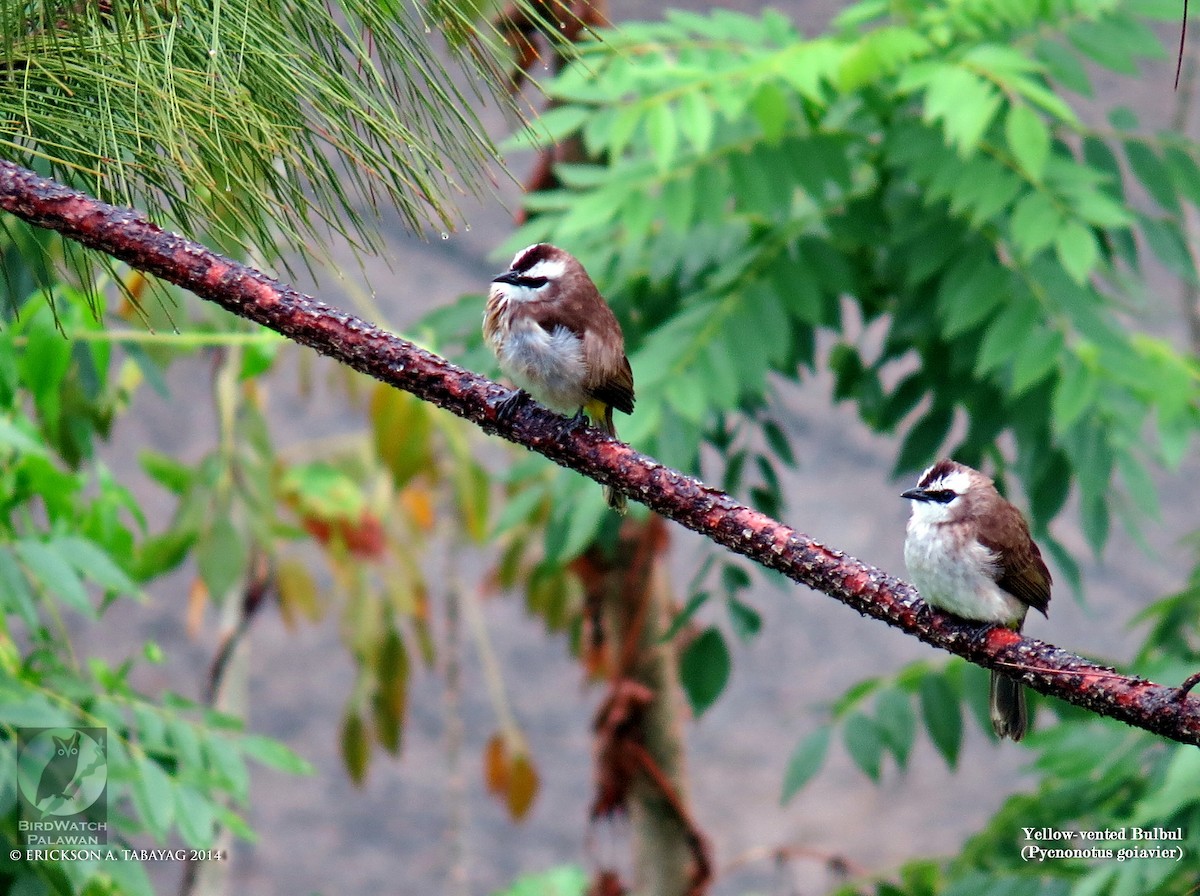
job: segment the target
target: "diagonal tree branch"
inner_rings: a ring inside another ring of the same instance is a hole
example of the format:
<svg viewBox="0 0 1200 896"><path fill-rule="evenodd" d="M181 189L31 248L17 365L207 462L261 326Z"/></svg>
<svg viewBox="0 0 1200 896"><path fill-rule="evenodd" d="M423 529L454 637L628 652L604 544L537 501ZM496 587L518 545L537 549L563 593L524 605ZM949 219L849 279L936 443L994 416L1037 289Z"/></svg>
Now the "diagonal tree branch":
<svg viewBox="0 0 1200 896"><path fill-rule="evenodd" d="M998 668L1034 689L1177 741L1200 746L1200 700L1189 699L1177 689L1121 674L1049 644L998 628L981 637L973 625L928 610L911 586L741 504L724 493L658 463L592 428L565 431L562 417L530 403L506 422L497 421L493 405L507 390L406 341L277 282L258 271L221 256L177 234L165 232L134 210L107 205L0 159L0 208L36 226L47 228L175 284L349 366L446 409L492 433L540 453L559 464L622 491L665 516L758 563L925 641L988 668Z"/></svg>

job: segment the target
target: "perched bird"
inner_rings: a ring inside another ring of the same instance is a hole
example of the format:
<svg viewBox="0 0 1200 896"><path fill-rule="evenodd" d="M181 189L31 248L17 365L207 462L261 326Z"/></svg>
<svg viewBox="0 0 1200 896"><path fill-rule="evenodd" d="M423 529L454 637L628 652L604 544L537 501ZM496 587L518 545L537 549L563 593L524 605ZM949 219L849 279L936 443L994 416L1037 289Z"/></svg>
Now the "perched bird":
<svg viewBox="0 0 1200 896"><path fill-rule="evenodd" d="M503 372L519 387L498 406L498 416L509 415L531 395L544 405L582 421L584 412L614 438L613 408L630 415L634 405L634 385L620 324L579 261L561 248L541 242L517 252L508 270L493 279L485 310L483 333ZM626 496L606 487L605 495L609 505L622 514L626 511Z"/></svg>
<svg viewBox="0 0 1200 896"><path fill-rule="evenodd" d="M923 473L916 487L901 494L913 502L904 550L905 562L914 583L927 604L968 620L995 623L1019 632L1030 606L1046 615L1050 599L1051 575L1020 511L998 493L992 480L980 472L951 460L941 460ZM996 736L1020 740L1027 730L1027 712L1024 691L1018 683L993 670L991 674L990 715Z"/></svg>

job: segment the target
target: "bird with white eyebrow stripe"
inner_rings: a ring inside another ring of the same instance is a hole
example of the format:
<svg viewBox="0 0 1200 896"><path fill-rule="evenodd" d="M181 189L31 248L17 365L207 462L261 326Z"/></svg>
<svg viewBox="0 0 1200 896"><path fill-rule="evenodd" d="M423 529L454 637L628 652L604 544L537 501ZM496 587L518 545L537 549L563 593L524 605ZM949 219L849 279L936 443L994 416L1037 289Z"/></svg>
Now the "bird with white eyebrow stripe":
<svg viewBox="0 0 1200 896"><path fill-rule="evenodd" d="M992 480L976 470L951 460L941 460L923 473L916 487L901 494L913 502L904 549L905 561L911 577L923 599L932 606L968 620L995 623L1020 632L1030 606L1046 615L1050 599L1051 575L1020 511L998 493ZM1025 694L1020 684L993 669L990 690L990 716L995 734L1019 741L1028 728Z"/></svg>
<svg viewBox="0 0 1200 896"><path fill-rule="evenodd" d="M563 249L541 242L518 252L507 270L493 279L485 309L483 335L504 373L519 387L496 408L499 418L511 414L530 395L548 407L582 421L584 412L611 437L616 437L613 408L630 415L634 405L634 383L619 322L578 260ZM604 492L609 505L623 515L627 507L625 495L607 486Z"/></svg>

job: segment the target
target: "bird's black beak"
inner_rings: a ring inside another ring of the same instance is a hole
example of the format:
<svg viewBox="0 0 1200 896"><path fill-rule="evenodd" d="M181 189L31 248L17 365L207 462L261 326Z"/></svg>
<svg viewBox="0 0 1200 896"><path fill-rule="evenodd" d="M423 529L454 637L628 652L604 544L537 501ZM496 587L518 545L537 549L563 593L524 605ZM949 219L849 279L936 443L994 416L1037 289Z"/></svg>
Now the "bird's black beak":
<svg viewBox="0 0 1200 896"><path fill-rule="evenodd" d="M928 500L928 494L925 489L919 488L912 488L902 493L901 497L906 499L923 501Z"/></svg>
<svg viewBox="0 0 1200 896"><path fill-rule="evenodd" d="M517 285L520 278L520 274L513 270L508 270L493 278L492 282L497 283L504 283L512 285Z"/></svg>

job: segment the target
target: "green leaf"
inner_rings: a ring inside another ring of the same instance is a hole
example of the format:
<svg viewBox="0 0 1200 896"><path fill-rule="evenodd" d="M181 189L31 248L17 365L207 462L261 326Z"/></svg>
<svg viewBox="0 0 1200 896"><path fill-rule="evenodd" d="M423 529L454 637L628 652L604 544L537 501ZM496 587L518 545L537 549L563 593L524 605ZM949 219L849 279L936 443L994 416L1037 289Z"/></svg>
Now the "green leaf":
<svg viewBox="0 0 1200 896"><path fill-rule="evenodd" d="M172 782L159 763L148 757L137 760L137 772L132 781L128 782L131 797L141 819L155 839L160 840L164 837L174 817L175 802Z"/></svg>
<svg viewBox="0 0 1200 896"><path fill-rule="evenodd" d="M168 736L175 753L178 773L197 776L203 764L200 740L194 724L185 718L174 717L166 720Z"/></svg>
<svg viewBox="0 0 1200 896"><path fill-rule="evenodd" d="M556 500L552 509L550 525L546 539L547 561L561 563L579 556L593 539L602 521L610 511L602 495L602 488L596 483L588 479L576 478L567 487L564 500Z"/></svg>
<svg viewBox="0 0 1200 896"><path fill-rule="evenodd" d="M791 205L793 190L791 186L796 173L783 168L777 153L769 152L764 146L750 151L735 153L729 157L728 163L733 185L733 193L738 209L747 214L773 217L787 211Z"/></svg>
<svg viewBox="0 0 1200 896"><path fill-rule="evenodd" d="M843 732L844 740L848 753L861 771L873 780L878 781L880 776L883 747L883 739L875 723L862 713L854 712L846 718Z"/></svg>
<svg viewBox="0 0 1200 896"><path fill-rule="evenodd" d="M874 420L874 426L882 432L891 433L902 419L916 407L927 392L929 385L923 373L918 370L903 379L892 393L886 395Z"/></svg>
<svg viewBox="0 0 1200 896"><path fill-rule="evenodd" d="M844 91L852 92L899 69L911 60L927 52L930 46L929 40L924 35L913 29L891 25L885 25L867 33L843 55L838 75L839 84Z"/></svg>
<svg viewBox="0 0 1200 896"><path fill-rule="evenodd" d="M611 129L607 136L606 145L590 145L594 152L598 154L606 150L615 159L621 158L630 144L638 127L643 122L644 110L641 105L631 103L620 106L616 111L612 121Z"/></svg>
<svg viewBox="0 0 1200 896"><path fill-rule="evenodd" d="M1137 66L1130 51L1126 33L1119 24L1111 20L1089 21L1085 20L1074 25L1068 30L1068 39L1081 52L1097 63L1119 73L1133 75L1137 73Z"/></svg>
<svg viewBox="0 0 1200 896"><path fill-rule="evenodd" d="M786 804L805 786L820 769L825 759L831 736L831 726L823 725L812 732L801 741L794 750L788 762L784 777L781 799L781 804Z"/></svg>
<svg viewBox="0 0 1200 896"><path fill-rule="evenodd" d="M1194 284L1198 282L1195 268L1185 240L1176 223L1169 219L1157 219L1139 213L1139 221L1142 232L1155 255L1171 272L1188 282Z"/></svg>
<svg viewBox="0 0 1200 896"><path fill-rule="evenodd" d="M749 110L757 120L762 130L764 139L769 144L778 143L787 131L790 115L790 111L786 95L777 85L771 82L766 82L760 86L750 101Z"/></svg>
<svg viewBox="0 0 1200 896"><path fill-rule="evenodd" d="M220 736L209 736L203 742L206 764L215 781L237 801L242 802L248 800L249 788L249 773L240 753L231 742Z"/></svg>
<svg viewBox="0 0 1200 896"><path fill-rule="evenodd" d="M65 604L91 618L96 618L96 612L89 599L82 580L60 551L51 545L32 539L16 541L14 548L33 583L39 584L62 599Z"/></svg>
<svg viewBox="0 0 1200 896"><path fill-rule="evenodd" d="M1022 295L1014 296L1007 307L989 326L980 347L975 366L976 374L982 376L998 368L1020 353L1025 339L1039 328L1041 314L1040 307L1031 297Z"/></svg>
<svg viewBox="0 0 1200 896"><path fill-rule="evenodd" d="M7 545L0 545L0 600L6 613L15 613L29 630L35 630L38 624L38 616L33 593L13 551Z"/></svg>
<svg viewBox="0 0 1200 896"><path fill-rule="evenodd" d="M976 155L959 167L959 171L950 190L951 212L956 215L966 214L970 221L977 227L998 218L1026 188L1027 181L989 156Z"/></svg>
<svg viewBox="0 0 1200 896"><path fill-rule="evenodd" d="M1022 256L1028 260L1054 241L1062 225L1062 212L1043 191L1036 191L1028 194L1017 203L1013 211L1010 225L1014 241Z"/></svg>
<svg viewBox="0 0 1200 896"><path fill-rule="evenodd" d="M1082 363L1075 354L1067 354L1060 357L1061 371L1055 387L1051 408L1052 424L1055 432L1060 435L1069 430L1091 405L1097 396L1098 388L1098 377Z"/></svg>
<svg viewBox="0 0 1200 896"><path fill-rule="evenodd" d="M273 739L258 735L247 735L238 740L238 745L244 754L264 765L290 775L299 775L310 776L315 773L312 765L283 744Z"/></svg>
<svg viewBox="0 0 1200 896"><path fill-rule="evenodd" d="M10 450L19 455L28 455L47 456L46 447L34 437L8 418L0 416L0 454L6 453L5 449ZM6 459L5 464L10 462Z"/></svg>
<svg viewBox="0 0 1200 896"><path fill-rule="evenodd" d="M1024 104L1016 104L1011 107L1006 119L1006 138L1010 149L1021 168L1032 181L1041 182L1050 150L1050 132L1040 115L1029 106Z"/></svg>
<svg viewBox="0 0 1200 896"><path fill-rule="evenodd" d="M1045 66L1051 77L1069 89L1088 97L1092 95L1091 83L1085 67L1080 62L1074 53L1056 41L1048 39L1040 39L1034 48L1038 58Z"/></svg>
<svg viewBox="0 0 1200 896"><path fill-rule="evenodd" d="M1137 115L1133 110L1126 106L1117 106L1109 112L1109 121L1116 130L1135 131L1139 129L1139 120Z"/></svg>
<svg viewBox="0 0 1200 896"><path fill-rule="evenodd" d="M1070 464L1065 453L1059 450L1046 452L1044 458L1035 471L1027 488L1030 500L1030 514L1036 527L1045 525L1058 514L1064 505L1070 493L1072 480Z"/></svg>
<svg viewBox="0 0 1200 896"><path fill-rule="evenodd" d="M704 93L694 89L681 95L677 108L677 113L679 128L691 144L698 155L706 153L711 147L716 125L715 111Z"/></svg>
<svg viewBox="0 0 1200 896"><path fill-rule="evenodd" d="M962 717L958 697L943 675L934 673L924 676L920 681L919 692L922 711L931 740L951 768L956 765L962 738Z"/></svg>
<svg viewBox="0 0 1200 896"><path fill-rule="evenodd" d="M937 310L943 321L943 329L946 336L952 338L960 336L974 328L991 314L1007 296L1005 288L1008 278L1003 268L998 265L990 252L982 250L963 254L952 262L942 278L937 297Z"/></svg>
<svg viewBox="0 0 1200 896"><path fill-rule="evenodd" d="M451 476L458 515L461 522L461 531L472 539L478 544L483 543L487 536L491 494L488 474L481 467L465 457L460 457L453 467Z"/></svg>
<svg viewBox="0 0 1200 896"><path fill-rule="evenodd" d="M1173 817L1187 806L1194 811L1196 805L1200 803L1200 751L1183 745L1172 745L1170 758L1161 782L1138 802L1135 814L1131 820L1133 824L1140 826L1152 825Z"/></svg>
<svg viewBox="0 0 1200 896"><path fill-rule="evenodd" d="M1084 600L1081 568L1071 552L1060 542L1047 533L1038 533L1038 540L1041 545L1048 550L1056 566L1071 589L1076 602L1083 606Z"/></svg>
<svg viewBox="0 0 1200 896"><path fill-rule="evenodd" d="M513 494L506 496L496 520L493 522L489 538L495 540L521 525L530 523L546 498L545 490L537 483L529 483Z"/></svg>
<svg viewBox="0 0 1200 896"><path fill-rule="evenodd" d="M1100 247L1091 229L1076 221L1067 220L1057 235L1055 244L1058 257L1063 267L1076 283L1081 284L1086 283L1100 258Z"/></svg>
<svg viewBox="0 0 1200 896"><path fill-rule="evenodd" d="M216 814L214 804L192 785L182 784L175 789L176 811L177 826L185 843L192 848L201 849L211 847L215 836L215 828Z"/></svg>
<svg viewBox="0 0 1200 896"><path fill-rule="evenodd" d="M1068 197L1071 207L1086 223L1103 228L1122 228L1130 226L1135 220L1134 216L1125 206L1111 198L1108 193L1092 189L1084 189Z"/></svg>
<svg viewBox="0 0 1200 896"><path fill-rule="evenodd" d="M402 488L418 475L434 468L432 440L433 419L428 406L410 394L378 383L371 393L368 414L375 455L389 471L396 489Z"/></svg>
<svg viewBox="0 0 1200 896"><path fill-rule="evenodd" d="M137 586L123 570L119 568L110 556L89 539L74 536L55 539L54 545L78 572L107 590L122 594L137 594Z"/></svg>
<svg viewBox="0 0 1200 896"><path fill-rule="evenodd" d="M702 424L710 410L708 397L698 378L680 376L666 382L664 395L667 404L685 420L697 424Z"/></svg>
<svg viewBox="0 0 1200 896"><path fill-rule="evenodd" d="M843 52L843 45L832 40L820 38L794 44L783 59L779 74L804 98L821 103L825 98L824 86L836 74Z"/></svg>
<svg viewBox="0 0 1200 896"><path fill-rule="evenodd" d="M713 338L701 351L696 370L699 388L704 392L707 404L713 409L724 411L733 410L737 405L741 390L737 369L737 362L731 357L732 347L725 339Z"/></svg>
<svg viewBox="0 0 1200 896"><path fill-rule="evenodd" d="M952 409L935 405L912 427L906 435L893 470L894 475L919 469L929 462L938 452L945 440L953 423L954 417Z"/></svg>
<svg viewBox="0 0 1200 896"><path fill-rule="evenodd" d="M999 92L994 85L969 70L945 63L927 87L924 109L924 119L929 122L941 121L947 141L957 149L961 157L966 157L974 151L989 125L999 110L1002 100Z"/></svg>
<svg viewBox="0 0 1200 896"><path fill-rule="evenodd" d="M669 106L660 103L651 107L646 119L647 136L657 169L661 174L669 171L676 160L678 148L679 134L675 118Z"/></svg>
<svg viewBox="0 0 1200 896"><path fill-rule="evenodd" d="M223 516L213 521L211 528L201 535L196 546L196 560L199 573L213 598L219 600L225 597L239 582L244 572L249 557L245 540L229 518Z"/></svg>
<svg viewBox="0 0 1200 896"><path fill-rule="evenodd" d="M157 483L176 495L183 495L191 485L196 475L194 469L166 455L146 450L139 453L139 461L144 471Z"/></svg>
<svg viewBox="0 0 1200 896"><path fill-rule="evenodd" d="M660 642L665 642L670 640L683 629L701 607L707 602L711 595L708 591L698 591L691 596L683 608L675 615L667 629L660 638Z"/></svg>
<svg viewBox="0 0 1200 896"><path fill-rule="evenodd" d="M789 441L779 424L773 420L763 421L762 432L766 442L773 453L788 467L795 467L796 460Z"/></svg>
<svg viewBox="0 0 1200 896"><path fill-rule="evenodd" d="M584 896L589 888L589 876L584 869L574 866L563 866L539 873L523 874L516 879L511 886L501 891L496 891L492 896Z"/></svg>
<svg viewBox="0 0 1200 896"><path fill-rule="evenodd" d="M5 725L24 727L58 727L74 725L78 722L62 708L51 701L48 695L34 688L32 684L21 681L0 681L0 705L3 705L4 721Z"/></svg>
<svg viewBox="0 0 1200 896"><path fill-rule="evenodd" d="M732 667L731 655L720 631L709 627L687 646L680 657L680 679L694 714L699 716L712 705L727 683Z"/></svg>
<svg viewBox="0 0 1200 896"><path fill-rule="evenodd" d="M114 893L119 893L123 896L155 896L155 888L151 883L146 871L147 864L131 859L115 858L121 853L114 851L113 859L102 858L98 866L99 871L105 876L111 878Z"/></svg>
<svg viewBox="0 0 1200 896"><path fill-rule="evenodd" d="M515 134L502 144L502 148L508 149L548 147L560 143L577 132L593 113L588 107L580 105L562 105L547 110L541 113L523 129Z"/></svg>
<svg viewBox="0 0 1200 896"><path fill-rule="evenodd" d="M1144 142L1137 140L1128 140L1124 145L1126 157L1134 174L1160 206L1166 211L1178 214L1180 210L1178 197L1170 170L1165 162Z"/></svg>
<svg viewBox="0 0 1200 896"><path fill-rule="evenodd" d="M1139 511L1148 518L1157 520L1162 516L1158 498L1158 490L1146 467L1133 455L1128 452L1117 452L1116 457L1116 464L1127 493Z"/></svg>
<svg viewBox="0 0 1200 896"><path fill-rule="evenodd" d="M1041 79L1025 76L1012 76L1006 79L1004 87L1015 92L1018 96L1029 101L1040 108L1054 119L1072 126L1080 126L1078 117L1070 105L1054 92L1046 87Z"/></svg>
<svg viewBox="0 0 1200 896"><path fill-rule="evenodd" d="M901 768L905 767L915 739L915 719L909 695L896 688L888 688L879 692L875 704L875 724L885 744L890 750Z"/></svg>
<svg viewBox="0 0 1200 896"><path fill-rule="evenodd" d="M735 597L731 596L727 600L727 606L730 616L730 620L735 632L742 641L748 641L760 633L762 626L762 618L760 613L753 607Z"/></svg>
<svg viewBox="0 0 1200 896"><path fill-rule="evenodd" d="M876 677L860 680L852 685L835 700L832 709L834 719L840 719L864 701L866 697L880 690L883 685L882 679Z"/></svg>
<svg viewBox="0 0 1200 896"><path fill-rule="evenodd" d="M1197 161L1196 155L1200 148L1192 143L1183 148L1169 146L1165 149L1164 157L1170 171L1177 191L1194 205L1200 205L1200 165Z"/></svg>
<svg viewBox="0 0 1200 896"><path fill-rule="evenodd" d="M1106 141L1093 135L1089 135L1083 139L1083 156L1088 166L1105 175L1107 180L1106 193L1118 199L1123 198L1123 186L1121 166L1114 152Z"/></svg>
<svg viewBox="0 0 1200 896"><path fill-rule="evenodd" d="M1084 534L1095 555L1099 557L1110 533L1111 521L1108 504L1103 495L1085 492L1081 497L1080 508L1080 516Z"/></svg>
<svg viewBox="0 0 1200 896"><path fill-rule="evenodd" d="M741 567L730 563L722 565L721 572L722 586L728 596L733 597L739 591L749 588L751 584L751 579L749 573Z"/></svg>
<svg viewBox="0 0 1200 896"><path fill-rule="evenodd" d="M617 218L627 200L627 190L611 185L582 193L573 193L566 214L560 219L556 228L556 234L559 239L587 232L593 228L601 226ZM526 202L527 208L531 204Z"/></svg>

